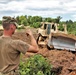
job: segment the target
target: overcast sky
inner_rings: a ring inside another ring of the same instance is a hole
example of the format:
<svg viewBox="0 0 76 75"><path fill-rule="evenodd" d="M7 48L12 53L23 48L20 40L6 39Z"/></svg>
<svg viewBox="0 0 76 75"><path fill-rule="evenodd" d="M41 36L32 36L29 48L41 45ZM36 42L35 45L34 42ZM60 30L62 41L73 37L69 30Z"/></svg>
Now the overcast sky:
<svg viewBox="0 0 76 75"><path fill-rule="evenodd" d="M1 20L3 16L16 16L25 15L30 16L28 15L34 16L39 15L37 16L48 17L57 18L55 17L60 16L63 18L61 19L65 21L70 19L72 19L70 20L76 21L76 0L0 0L0 18Z"/></svg>

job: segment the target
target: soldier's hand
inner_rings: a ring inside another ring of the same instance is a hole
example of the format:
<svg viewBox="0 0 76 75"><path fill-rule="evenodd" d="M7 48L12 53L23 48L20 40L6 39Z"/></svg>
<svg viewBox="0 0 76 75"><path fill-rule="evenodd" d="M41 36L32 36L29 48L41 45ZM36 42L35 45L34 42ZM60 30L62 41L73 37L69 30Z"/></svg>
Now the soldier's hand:
<svg viewBox="0 0 76 75"><path fill-rule="evenodd" d="M33 36L33 35L30 29L29 29L27 30L26 31L26 35L29 36Z"/></svg>

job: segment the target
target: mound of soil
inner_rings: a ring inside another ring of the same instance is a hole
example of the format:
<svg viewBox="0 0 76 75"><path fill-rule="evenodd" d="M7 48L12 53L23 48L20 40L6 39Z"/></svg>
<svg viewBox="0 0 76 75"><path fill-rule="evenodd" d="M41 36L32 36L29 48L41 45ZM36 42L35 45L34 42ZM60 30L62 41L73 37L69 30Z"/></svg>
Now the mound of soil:
<svg viewBox="0 0 76 75"><path fill-rule="evenodd" d="M74 53L64 50L48 50L45 48L41 49L40 49L39 53L43 55L44 57L48 58L50 62L53 66L53 72L57 73L55 74L58 75L69 75L72 71L72 75L74 73L76 75L75 71L76 71L76 55ZM75 68L75 69L73 68L74 66ZM74 70L73 71L73 69L74 69Z"/></svg>

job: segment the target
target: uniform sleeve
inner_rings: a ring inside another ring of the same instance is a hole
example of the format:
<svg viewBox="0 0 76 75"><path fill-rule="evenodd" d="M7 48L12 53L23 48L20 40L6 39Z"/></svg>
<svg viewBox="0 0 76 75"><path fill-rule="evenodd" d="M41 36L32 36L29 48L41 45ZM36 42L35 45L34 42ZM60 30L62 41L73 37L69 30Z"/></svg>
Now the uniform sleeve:
<svg viewBox="0 0 76 75"><path fill-rule="evenodd" d="M29 45L27 43L20 40L19 39L16 43L17 48L16 46L16 48L18 51L23 53L24 54L25 54L29 47Z"/></svg>

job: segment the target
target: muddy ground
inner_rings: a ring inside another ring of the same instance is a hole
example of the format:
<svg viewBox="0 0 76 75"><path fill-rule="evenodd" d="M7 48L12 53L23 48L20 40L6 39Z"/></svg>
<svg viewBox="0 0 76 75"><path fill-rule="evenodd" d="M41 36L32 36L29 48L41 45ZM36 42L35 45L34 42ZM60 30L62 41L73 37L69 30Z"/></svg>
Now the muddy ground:
<svg viewBox="0 0 76 75"><path fill-rule="evenodd" d="M53 70L56 74L57 75L76 75L76 53L74 52L72 52L64 50L58 50L54 49L52 50L48 50L45 46L44 48L40 47L39 48L39 52L38 53L49 59L51 64L53 65ZM21 32L21 31L17 32L13 35L13 37L11 38L16 39L20 39L30 44L30 37L27 37L24 31ZM26 56L23 56L23 58L26 57L30 57L30 56L35 54L32 53L26 53ZM33 33L36 40L37 38L37 34L36 31L35 33L33 29Z"/></svg>

